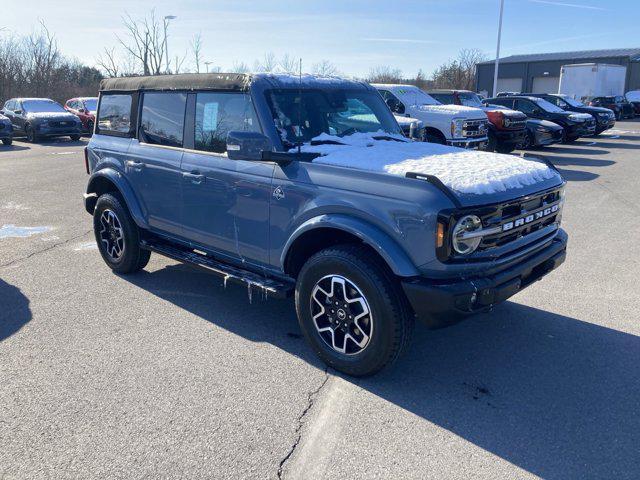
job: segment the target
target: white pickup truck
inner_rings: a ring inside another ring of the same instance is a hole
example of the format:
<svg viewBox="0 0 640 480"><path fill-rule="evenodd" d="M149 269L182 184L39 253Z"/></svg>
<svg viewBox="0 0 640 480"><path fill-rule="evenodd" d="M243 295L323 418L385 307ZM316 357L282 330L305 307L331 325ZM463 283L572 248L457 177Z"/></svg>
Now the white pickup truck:
<svg viewBox="0 0 640 480"><path fill-rule="evenodd" d="M422 121L425 128L425 140L429 142L453 145L468 148L482 147L487 141L488 119L484 111L478 108L453 105L443 105L432 97L417 87L412 85L384 84L373 84L385 101L398 120L408 117L412 117Z"/></svg>

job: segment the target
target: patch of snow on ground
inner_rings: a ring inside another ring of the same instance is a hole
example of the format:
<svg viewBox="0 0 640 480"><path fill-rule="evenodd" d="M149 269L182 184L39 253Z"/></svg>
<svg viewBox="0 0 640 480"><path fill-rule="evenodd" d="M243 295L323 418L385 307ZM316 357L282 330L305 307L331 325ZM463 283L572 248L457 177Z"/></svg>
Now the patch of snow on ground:
<svg viewBox="0 0 640 480"><path fill-rule="evenodd" d="M95 250L98 248L98 247L95 241L91 241L89 242L84 242L77 245L74 249L74 251Z"/></svg>
<svg viewBox="0 0 640 480"><path fill-rule="evenodd" d="M20 204L18 204L12 201L10 201L2 206L1 208L5 210L27 210L31 208Z"/></svg>
<svg viewBox="0 0 640 480"><path fill-rule="evenodd" d="M18 227L14 225L10 224L4 224L0 229L0 239L7 238L23 238L42 233L49 231L53 228L48 226L28 227Z"/></svg>
<svg viewBox="0 0 640 480"><path fill-rule="evenodd" d="M316 158L312 162L403 176L408 172L435 176L451 189L464 194L487 194L519 188L553 178L558 174L544 163L509 155L469 150L437 144L422 142L376 140L374 137L383 133L359 133L346 137L339 137L323 134L312 140L316 142L328 141L341 142L342 144L303 145L302 151L320 153L321 157Z"/></svg>

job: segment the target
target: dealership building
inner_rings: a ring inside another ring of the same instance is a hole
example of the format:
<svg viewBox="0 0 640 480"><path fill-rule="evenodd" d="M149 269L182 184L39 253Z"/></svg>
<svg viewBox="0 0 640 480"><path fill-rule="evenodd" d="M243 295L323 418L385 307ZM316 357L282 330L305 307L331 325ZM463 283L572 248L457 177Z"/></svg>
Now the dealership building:
<svg viewBox="0 0 640 480"><path fill-rule="evenodd" d="M619 64L626 67L626 78L625 91L640 90L640 48L633 49L618 49L536 54L516 55L501 58L499 64L498 91L543 93L552 92L558 92L561 69L562 65L589 63ZM494 61L478 63L476 73L476 91L490 95L493 91Z"/></svg>

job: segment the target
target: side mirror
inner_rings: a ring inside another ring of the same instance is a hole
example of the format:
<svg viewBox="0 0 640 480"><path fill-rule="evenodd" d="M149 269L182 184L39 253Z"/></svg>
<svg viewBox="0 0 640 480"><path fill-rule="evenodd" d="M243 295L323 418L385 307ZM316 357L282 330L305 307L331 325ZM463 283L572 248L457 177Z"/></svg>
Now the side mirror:
<svg viewBox="0 0 640 480"><path fill-rule="evenodd" d="M232 131L227 134L227 154L229 159L236 160L249 160L258 161L262 160L262 151L270 151L274 148L269 138L259 132L243 131Z"/></svg>

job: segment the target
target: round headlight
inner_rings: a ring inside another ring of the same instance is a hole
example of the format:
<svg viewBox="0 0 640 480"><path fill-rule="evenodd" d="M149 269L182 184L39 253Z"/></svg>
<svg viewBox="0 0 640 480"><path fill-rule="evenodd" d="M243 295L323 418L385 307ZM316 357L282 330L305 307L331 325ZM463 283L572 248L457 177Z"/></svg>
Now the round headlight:
<svg viewBox="0 0 640 480"><path fill-rule="evenodd" d="M474 252L478 247L482 239L482 236L470 236L466 238L466 234L474 232L482 229L482 224L480 218L475 215L466 215L457 222L452 233L452 245L454 250L459 254L466 255Z"/></svg>

